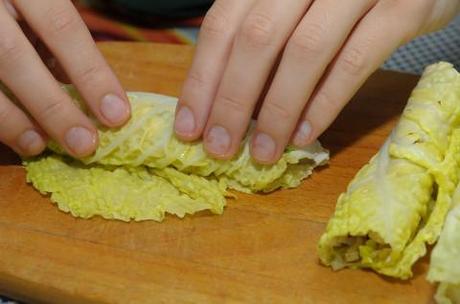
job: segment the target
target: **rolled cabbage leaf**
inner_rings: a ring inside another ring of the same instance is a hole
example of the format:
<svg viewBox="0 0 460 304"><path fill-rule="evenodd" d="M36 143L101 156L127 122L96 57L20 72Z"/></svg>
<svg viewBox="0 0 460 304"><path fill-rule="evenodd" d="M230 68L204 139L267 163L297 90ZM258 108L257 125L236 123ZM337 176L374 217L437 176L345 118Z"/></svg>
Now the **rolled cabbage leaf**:
<svg viewBox="0 0 460 304"><path fill-rule="evenodd" d="M453 199L453 206L451 210L448 214L445 223L438 241L432 252L430 266L428 274L428 280L432 282L440 282L435 297L437 303L442 304L455 304L460 303L460 185L456 190Z"/></svg>
<svg viewBox="0 0 460 304"><path fill-rule="evenodd" d="M111 129L98 125L99 140L100 144L94 155L78 160L72 159L55 143L50 143L48 152L38 157L24 161L28 181L42 193L51 193L51 199L62 210L83 218L99 215L107 219L132 220L152 220L161 221L167 212L181 217L203 210L209 210L216 214L221 214L226 203L225 196L232 196L227 192L228 188L249 193L258 192L268 192L281 188L289 188L298 186L302 180L312 173L313 168L326 163L329 153L317 142L303 149L288 148L277 163L273 165L260 165L253 162L250 156L248 143L251 131L246 137L239 153L234 159L226 161L213 159L207 156L201 142L185 143L178 140L173 133L174 112L177 102L176 98L150 93L130 92L128 96L132 107L132 118L123 128ZM72 86L64 87L78 106L86 111L79 95Z"/></svg>
<svg viewBox="0 0 460 304"><path fill-rule="evenodd" d="M231 160L219 160L211 158L204 151L202 142L185 143L175 137L173 131L174 116L177 98L150 93L138 93L134 92L128 94L132 107L132 119L122 128L110 129L99 126L99 147L94 155L81 159L82 163L116 166L127 166L131 167L144 166L151 168L162 169L170 166L185 173L206 177L216 178L234 189L250 193L262 191L268 192L281 188L290 188L298 186L303 179L312 173L313 168L326 163L329 156L328 152L317 141L303 149L288 148L277 163L273 165L261 165L254 162L250 156L248 140L251 134L251 129L243 142L239 153ZM82 104L80 97L73 88L68 88L77 104ZM58 153L64 153L57 145L53 144L49 148Z"/></svg>
<svg viewBox="0 0 460 304"><path fill-rule="evenodd" d="M344 267L359 268L369 268L386 275L405 279L412 275L411 267L417 259L426 254L426 244L432 244L437 240L447 213L451 205L451 197L458 181L460 146L460 133L458 129L460 117L460 76L450 63L441 62L426 68L416 87L413 91L398 123L381 149L357 174L348 187L346 192L339 196L335 212L319 242L318 248L321 261L337 270Z"/></svg>

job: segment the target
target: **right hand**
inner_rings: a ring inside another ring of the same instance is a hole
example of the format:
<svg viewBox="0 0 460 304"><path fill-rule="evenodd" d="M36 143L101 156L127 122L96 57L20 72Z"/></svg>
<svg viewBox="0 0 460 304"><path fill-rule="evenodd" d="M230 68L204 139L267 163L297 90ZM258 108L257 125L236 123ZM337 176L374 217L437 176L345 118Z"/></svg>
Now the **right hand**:
<svg viewBox="0 0 460 304"><path fill-rule="evenodd" d="M73 157L84 157L94 152L97 147L97 130L89 118L81 112L64 91L41 59L39 53L28 36L19 24L24 20L55 57L87 103L89 109L102 124L108 127L119 127L130 118L130 109L127 97L116 77L98 50L89 32L70 0L0 0L0 80L17 98L20 104L16 104L0 91L0 141L22 155L31 156L42 152L49 137L55 140Z"/></svg>

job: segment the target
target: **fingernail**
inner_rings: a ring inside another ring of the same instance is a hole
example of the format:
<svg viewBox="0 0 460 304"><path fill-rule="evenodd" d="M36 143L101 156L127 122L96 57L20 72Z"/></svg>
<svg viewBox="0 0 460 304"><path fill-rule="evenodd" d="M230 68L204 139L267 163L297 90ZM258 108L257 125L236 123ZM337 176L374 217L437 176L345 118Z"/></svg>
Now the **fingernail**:
<svg viewBox="0 0 460 304"><path fill-rule="evenodd" d="M34 130L27 130L20 136L18 140L18 144L22 151L28 154L35 154L41 152L41 151L44 147L44 142L41 136Z"/></svg>
<svg viewBox="0 0 460 304"><path fill-rule="evenodd" d="M303 121L299 126L294 137L293 141L294 145L301 147L307 144L311 134L312 128L309 122L307 121Z"/></svg>
<svg viewBox="0 0 460 304"><path fill-rule="evenodd" d="M195 129L195 121L194 116L192 112L189 107L185 106L182 106L179 110L176 116L175 125L175 130L178 134L185 135L192 133Z"/></svg>
<svg viewBox="0 0 460 304"><path fill-rule="evenodd" d="M276 144L274 140L268 135L264 133L260 133L258 134L257 134L253 143L252 150L254 158L255 158L259 161L266 162L270 162L274 158L276 151Z"/></svg>
<svg viewBox="0 0 460 304"><path fill-rule="evenodd" d="M206 138L207 148L211 153L218 155L225 155L228 151L230 147L231 141L230 135L226 129L220 126L213 126L210 130Z"/></svg>
<svg viewBox="0 0 460 304"><path fill-rule="evenodd" d="M129 109L125 101L124 101L119 97L113 94L109 94L103 97L100 108L102 114L110 123L115 124L119 124L123 122L128 118L129 114Z"/></svg>
<svg viewBox="0 0 460 304"><path fill-rule="evenodd" d="M91 132L87 129L82 127L73 127L67 131L65 137L65 141L69 149L73 152L78 156L85 156L93 152L94 147L96 143L96 135Z"/></svg>

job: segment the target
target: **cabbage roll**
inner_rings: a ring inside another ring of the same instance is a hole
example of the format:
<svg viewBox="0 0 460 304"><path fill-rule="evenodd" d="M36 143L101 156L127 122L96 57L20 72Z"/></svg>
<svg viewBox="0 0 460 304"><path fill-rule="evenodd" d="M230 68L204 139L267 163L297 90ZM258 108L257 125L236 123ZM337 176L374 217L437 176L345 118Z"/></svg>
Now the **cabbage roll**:
<svg viewBox="0 0 460 304"><path fill-rule="evenodd" d="M435 297L437 304L456 304L460 303L460 185L455 192L453 199L453 208L448 214L445 223L438 241L432 252L428 276L428 280L432 282L440 282Z"/></svg>
<svg viewBox="0 0 460 304"><path fill-rule="evenodd" d="M359 171L346 190L338 199L335 212L319 242L318 250L321 262L337 270L344 267L357 268L369 268L386 275L406 279L412 275L411 266L422 256L426 254L426 245L435 243L439 235L446 215L452 203L452 194L458 182L460 147L460 133L458 129L460 116L460 76L450 63L441 62L426 68L416 87L413 91L399 121L378 153Z"/></svg>

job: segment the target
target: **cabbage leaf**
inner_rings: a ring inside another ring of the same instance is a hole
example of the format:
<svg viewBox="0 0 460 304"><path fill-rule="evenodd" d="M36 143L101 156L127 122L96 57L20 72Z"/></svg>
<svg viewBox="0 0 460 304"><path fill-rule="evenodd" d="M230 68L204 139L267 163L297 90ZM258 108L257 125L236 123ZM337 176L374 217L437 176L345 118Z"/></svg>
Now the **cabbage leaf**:
<svg viewBox="0 0 460 304"><path fill-rule="evenodd" d="M357 268L369 268L386 275L405 279L412 275L411 266L422 256L426 254L426 245L434 243L437 239L452 201L452 194L458 182L460 146L460 131L458 130L460 117L460 76L450 63L441 62L426 68L416 87L413 91L398 123L381 149L357 174L348 187L346 192L339 196L335 212L319 242L318 250L321 261L335 269L346 267Z"/></svg>
<svg viewBox="0 0 460 304"><path fill-rule="evenodd" d="M448 214L445 223L438 241L432 252L431 257L430 266L428 274L428 280L432 282L439 282L438 290L435 296L437 303L442 304L449 304L460 303L460 186L458 186L453 197L453 206L451 210Z"/></svg>
<svg viewBox="0 0 460 304"><path fill-rule="evenodd" d="M281 188L297 187L301 181L312 173L313 167L327 163L329 153L317 142L303 149L288 148L277 163L273 165L260 165L254 162L250 156L248 143L251 135L250 129L239 152L234 159L226 161L212 159L204 151L202 142L187 143L179 141L173 134L174 113L177 102L176 98L151 93L131 92L128 95L132 108L132 118L123 128L109 129L98 124L99 146L94 155L78 160L72 159L54 142L49 143L49 152L35 158L24 161L28 181L42 193L50 193L52 201L56 202L59 208L76 216L87 218L95 215L128 221L149 219L161 221L167 212L181 217L203 210L209 210L214 213L222 214L226 202L224 196L230 196L226 189L233 189L249 193L268 192ZM79 95L72 86L65 87L76 104L86 111Z"/></svg>

